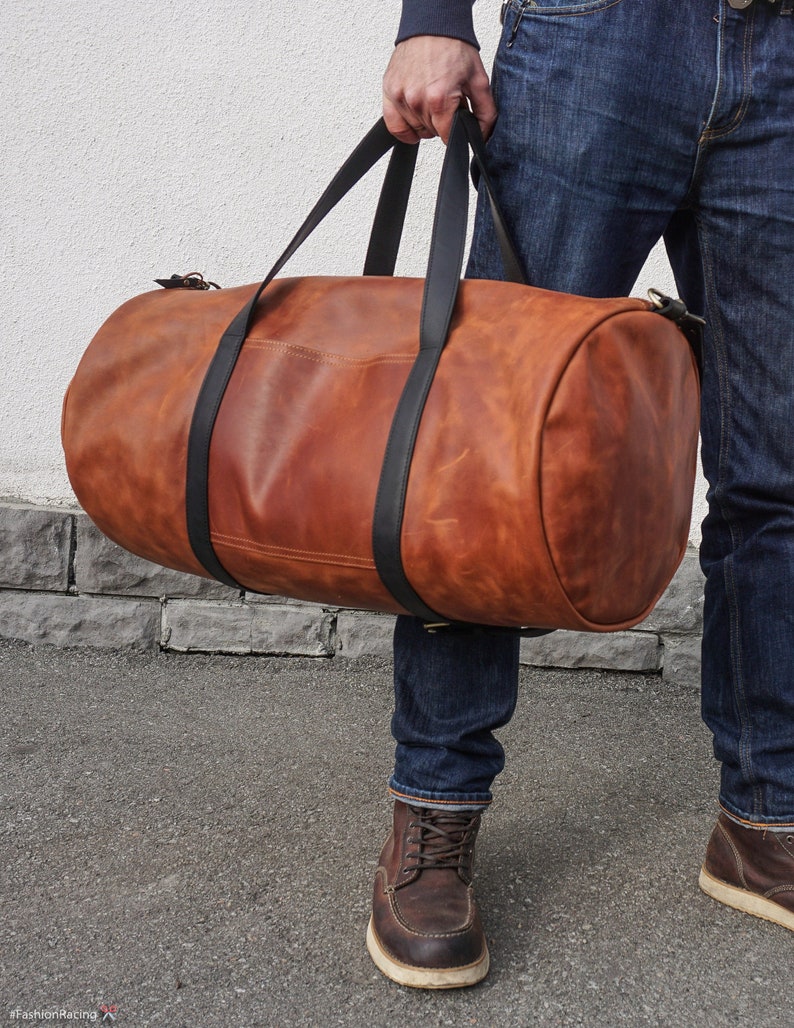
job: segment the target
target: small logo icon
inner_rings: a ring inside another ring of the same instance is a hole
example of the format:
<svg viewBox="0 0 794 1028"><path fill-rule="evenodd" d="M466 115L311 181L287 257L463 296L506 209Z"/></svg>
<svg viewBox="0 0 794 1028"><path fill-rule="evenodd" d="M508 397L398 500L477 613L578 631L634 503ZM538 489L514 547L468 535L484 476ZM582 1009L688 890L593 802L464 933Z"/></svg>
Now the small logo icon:
<svg viewBox="0 0 794 1028"><path fill-rule="evenodd" d="M99 1010L103 1014L102 1023L111 1022L115 1022L118 1009L117 1005L113 1004L101 1004Z"/></svg>

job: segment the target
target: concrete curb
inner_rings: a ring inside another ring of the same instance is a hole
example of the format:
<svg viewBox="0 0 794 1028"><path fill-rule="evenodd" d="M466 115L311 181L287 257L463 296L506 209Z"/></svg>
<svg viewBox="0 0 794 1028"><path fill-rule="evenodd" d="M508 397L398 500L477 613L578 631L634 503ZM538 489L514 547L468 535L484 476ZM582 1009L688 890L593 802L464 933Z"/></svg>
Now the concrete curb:
<svg viewBox="0 0 794 1028"><path fill-rule="evenodd" d="M105 538L81 510L8 502L0 503L0 637L36 644L140 650L331 657L390 656L392 620L391 616L237 592L210 580L165 569L130 554ZM521 663L541 667L584 668L659 673L667 680L698 682L703 583L695 548L690 548L669 588L649 618L632 631L603 634L564 632L522 641Z"/></svg>

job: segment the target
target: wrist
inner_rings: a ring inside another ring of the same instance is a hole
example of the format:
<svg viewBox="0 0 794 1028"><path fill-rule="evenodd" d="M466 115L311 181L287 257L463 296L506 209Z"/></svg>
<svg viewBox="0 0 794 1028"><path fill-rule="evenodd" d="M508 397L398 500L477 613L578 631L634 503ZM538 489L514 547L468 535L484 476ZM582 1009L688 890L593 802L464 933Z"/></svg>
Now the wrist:
<svg viewBox="0 0 794 1028"><path fill-rule="evenodd" d="M472 0L403 0L401 20L396 41L398 43L413 36L424 35L445 36L459 39L470 44L479 50L479 45L474 31L472 11Z"/></svg>

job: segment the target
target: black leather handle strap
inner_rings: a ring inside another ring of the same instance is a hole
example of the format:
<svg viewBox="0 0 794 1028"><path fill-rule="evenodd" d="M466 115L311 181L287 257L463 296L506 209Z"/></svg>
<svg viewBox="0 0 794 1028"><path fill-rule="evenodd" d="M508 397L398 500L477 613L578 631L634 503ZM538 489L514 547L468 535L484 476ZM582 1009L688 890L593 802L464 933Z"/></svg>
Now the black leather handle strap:
<svg viewBox="0 0 794 1028"><path fill-rule="evenodd" d="M376 568L389 591L407 609L431 621L445 620L423 602L409 583L402 566L400 540L408 477L422 413L448 333L460 282L468 211L468 149L472 145L491 201L507 277L524 282L523 273L484 169L484 152L478 126L472 115L462 109L456 116L442 167L420 321L419 352L399 401L386 450L378 492L373 531ZM186 510L188 534L195 556L212 576L234 588L243 588L220 563L211 542L208 489L210 442L220 405L246 337L257 304L264 290L303 242L350 189L389 149L395 149L376 216L365 268L367 274L393 273L416 157L416 148L397 142L380 120L347 159L249 302L234 319L222 337L199 392L190 429L187 460Z"/></svg>
<svg viewBox="0 0 794 1028"><path fill-rule="evenodd" d="M370 238L370 244L364 269L364 275L393 275L409 199L418 149L418 145L396 143L383 184L378 207ZM474 169L485 186L502 259L505 280L522 284L527 282L521 263L497 200L495 190L488 171L484 144L478 122L462 107L464 125L474 156Z"/></svg>
<svg viewBox="0 0 794 1028"><path fill-rule="evenodd" d="M293 254L332 209L347 193L397 142L381 120L374 126L341 167L308 216L249 302L237 315L224 334L210 364L198 396L189 433L186 475L186 513L188 537L195 556L210 575L233 588L243 588L220 563L211 541L208 488L210 443L219 408L249 328L255 307L263 291Z"/></svg>
<svg viewBox="0 0 794 1028"><path fill-rule="evenodd" d="M402 561L401 540L409 473L423 411L448 334L460 282L468 216L468 155L471 130L479 137L479 126L468 112L459 110L452 125L440 179L420 323L420 350L402 392L393 420L381 472L373 521L373 551L377 570L388 591L405 608L425 620L438 621L445 618L427 606L408 580Z"/></svg>
<svg viewBox="0 0 794 1028"><path fill-rule="evenodd" d="M393 276L403 230L418 152L418 144L410 145L395 140L394 146L382 187L372 229L363 272L364 276Z"/></svg>
<svg viewBox="0 0 794 1028"><path fill-rule="evenodd" d="M476 168L483 183L485 185L502 260L505 280L521 284L527 284L527 279L520 259L498 203L496 192L488 170L484 141L477 121L467 110L463 110L462 122L471 148L474 154Z"/></svg>

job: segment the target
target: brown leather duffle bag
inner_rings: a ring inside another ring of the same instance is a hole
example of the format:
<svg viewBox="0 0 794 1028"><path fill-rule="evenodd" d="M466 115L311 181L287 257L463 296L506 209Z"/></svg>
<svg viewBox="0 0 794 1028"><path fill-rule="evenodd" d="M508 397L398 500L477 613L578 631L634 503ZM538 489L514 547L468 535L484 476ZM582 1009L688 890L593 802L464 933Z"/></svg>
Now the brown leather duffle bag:
<svg viewBox="0 0 794 1028"><path fill-rule="evenodd" d="M677 568L689 538L700 410L695 320L676 299L595 299L555 293L526 285L493 195L474 118L461 111L454 125L442 170L427 278L420 280L392 276L417 148L398 143L379 122L346 161L262 286L209 290L198 277L174 278L124 304L104 323L80 362L64 403L62 435L70 480L82 507L107 536L148 560L257 592L380 611L413 613L429 622L607 631L629 627L647 616ZM362 277L277 277L284 263L341 197L390 149L391 156ZM460 280L466 233L469 145L491 199L507 281Z"/></svg>

